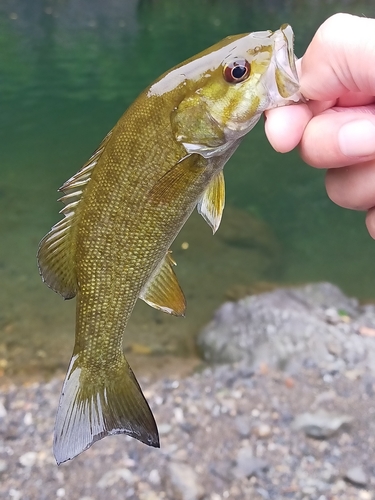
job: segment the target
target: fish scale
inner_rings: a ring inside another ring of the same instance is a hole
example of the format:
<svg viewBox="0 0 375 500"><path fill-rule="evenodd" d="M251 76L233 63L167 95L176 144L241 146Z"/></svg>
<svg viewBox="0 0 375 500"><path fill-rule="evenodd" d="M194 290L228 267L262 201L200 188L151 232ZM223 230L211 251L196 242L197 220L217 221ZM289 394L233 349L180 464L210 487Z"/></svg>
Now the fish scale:
<svg viewBox="0 0 375 500"><path fill-rule="evenodd" d="M185 314L185 299L173 269L175 264L168 249L195 207L215 232L221 221L225 196L223 167L236 150L244 135L254 127L265 109L301 101L293 51L293 33L289 25L283 25L280 30L259 32L229 37L166 72L136 99L84 166L60 188L65 206L62 212L64 216L41 241L38 252L38 265L43 281L66 299L76 297L76 329L73 353L61 393L54 431L54 452L57 464L71 459L107 435L124 433L152 446L159 447L159 438L154 416L122 351L122 340L127 322L138 298L159 310L179 316Z"/></svg>

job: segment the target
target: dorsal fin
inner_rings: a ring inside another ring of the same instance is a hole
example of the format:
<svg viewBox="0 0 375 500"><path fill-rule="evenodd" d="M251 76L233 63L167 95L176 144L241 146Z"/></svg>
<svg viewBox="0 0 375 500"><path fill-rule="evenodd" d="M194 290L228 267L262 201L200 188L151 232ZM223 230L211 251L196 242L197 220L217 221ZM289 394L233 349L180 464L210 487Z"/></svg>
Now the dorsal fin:
<svg viewBox="0 0 375 500"><path fill-rule="evenodd" d="M40 243L37 256L40 275L45 283L56 292L60 294L66 299L72 298L76 295L77 287L75 272L75 250L72 237L72 227L74 227L76 220L76 211L86 186L90 180L92 172L107 144L113 131L110 131L88 161L78 172L67 181L63 185L59 190L65 194L57 201L62 201L66 206L59 212L64 214L64 218L54 225L49 233L44 237Z"/></svg>
<svg viewBox="0 0 375 500"><path fill-rule="evenodd" d="M169 252L168 252L162 262L153 274L139 296L144 301L151 306L164 312L178 316L183 316L185 312L186 304L184 295L178 283L177 278L173 270L172 265L176 265Z"/></svg>
<svg viewBox="0 0 375 500"><path fill-rule="evenodd" d="M211 181L197 205L197 210L211 227L214 233L216 232L220 224L225 202L225 184L222 169Z"/></svg>

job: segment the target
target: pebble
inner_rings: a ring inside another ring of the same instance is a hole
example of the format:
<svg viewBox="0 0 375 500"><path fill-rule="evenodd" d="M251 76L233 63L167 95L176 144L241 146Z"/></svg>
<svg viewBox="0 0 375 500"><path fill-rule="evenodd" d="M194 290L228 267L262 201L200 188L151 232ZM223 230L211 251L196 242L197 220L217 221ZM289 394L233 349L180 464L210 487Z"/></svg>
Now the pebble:
<svg viewBox="0 0 375 500"><path fill-rule="evenodd" d="M25 413L23 421L26 426L29 426L33 424L33 416L31 412L26 412L28 413Z"/></svg>
<svg viewBox="0 0 375 500"><path fill-rule="evenodd" d="M183 500L199 500L203 494L202 488L198 481L198 477L193 468L188 465L177 462L170 462L168 469L171 483L176 495Z"/></svg>
<svg viewBox="0 0 375 500"><path fill-rule="evenodd" d="M369 491L365 490L361 490L359 493L359 500L372 500L373 498L372 493Z"/></svg>
<svg viewBox="0 0 375 500"><path fill-rule="evenodd" d="M160 450L145 446L136 440L122 436L114 436L98 442L76 459L57 468L51 451L51 439L61 383L60 378L43 383L0 389L0 398L7 413L4 419L0 419L0 471L0 498L12 500L37 499L118 500L233 500L257 499L276 500L283 498L299 500L374 500L373 493L364 489L373 487L370 471L375 460L375 419L369 418L375 411L373 393L369 393L369 383L375 387L374 368L366 365L366 356L358 357L350 354L351 345L356 342L355 352L368 353L367 344L375 340L357 335L355 339L348 333L350 325L341 322L329 329L342 328L349 344L342 343L342 348L346 369L332 373L311 362L309 348L299 344L308 362L302 367L297 364L283 371L268 364L268 369L255 370L247 363L209 368L197 371L193 376L179 379L139 380L147 392L148 400L163 433ZM350 482L350 466L360 465L368 483ZM297 432L290 422L298 418L308 412L307 432ZM313 428L312 435L316 436L330 436L332 432L342 431L334 439L314 440L307 437ZM295 380L292 389L284 384L286 373ZM353 419L356 424L343 433L341 426ZM22 456L30 456L24 463L30 464L34 461L34 467L20 465ZM356 377L347 377L347 370L356 370ZM324 383L323 376L330 373L330 384ZM304 337L305 331L298 331L298 341ZM365 324L375 327L375 319ZM354 313L351 325L357 321ZM301 301L299 307L306 307Z"/></svg>
<svg viewBox="0 0 375 500"><path fill-rule="evenodd" d="M7 415L7 411L5 407L4 403L2 399L0 399L0 419L4 419Z"/></svg>
<svg viewBox="0 0 375 500"><path fill-rule="evenodd" d="M355 466L347 470L344 477L346 480L355 485L362 486L362 487L367 485L368 480L366 475L362 467L360 466Z"/></svg>
<svg viewBox="0 0 375 500"><path fill-rule="evenodd" d="M249 436L250 432L250 422L249 417L247 417L240 415L241 416L236 416L234 420L234 424L240 436L245 437Z"/></svg>
<svg viewBox="0 0 375 500"><path fill-rule="evenodd" d="M114 485L116 483L121 480L123 480L129 484L132 484L134 480L132 472L125 468L121 468L117 469L111 470L105 473L98 482L97 485L100 488L107 488Z"/></svg>
<svg viewBox="0 0 375 500"><path fill-rule="evenodd" d="M7 462L5 460L0 459L0 474L6 471L8 467L7 464Z"/></svg>
<svg viewBox="0 0 375 500"><path fill-rule="evenodd" d="M160 475L157 469L152 469L150 473L149 474L148 478L150 482L151 483L155 485L159 485L161 481Z"/></svg>
<svg viewBox="0 0 375 500"><path fill-rule="evenodd" d="M22 496L22 492L16 489L12 488L9 491L9 497L10 497L14 500L20 500Z"/></svg>
<svg viewBox="0 0 375 500"><path fill-rule="evenodd" d="M233 471L235 477L239 479L241 478L250 477L259 473L267 469L269 465L265 460L254 457L252 449L248 447L244 447L239 450L237 454L236 465Z"/></svg>
<svg viewBox="0 0 375 500"><path fill-rule="evenodd" d="M162 423L158 425L159 436L160 435L166 435L170 433L172 429L172 427L170 424L164 423Z"/></svg>
<svg viewBox="0 0 375 500"><path fill-rule="evenodd" d="M35 463L37 459L37 453L35 452L30 451L25 453L19 457L19 463L24 467L32 467Z"/></svg>
<svg viewBox="0 0 375 500"><path fill-rule="evenodd" d="M272 431L271 427L269 425L265 424L262 424L260 425L253 430L255 430L255 434L260 438L266 438L270 436Z"/></svg>
<svg viewBox="0 0 375 500"><path fill-rule="evenodd" d="M352 421L352 417L343 414L341 415L327 412L323 410L319 410L314 413L309 413L309 412L297 415L293 423L293 427L298 430L303 430L307 436L319 439L325 439L330 437L336 433L344 424L348 424Z"/></svg>

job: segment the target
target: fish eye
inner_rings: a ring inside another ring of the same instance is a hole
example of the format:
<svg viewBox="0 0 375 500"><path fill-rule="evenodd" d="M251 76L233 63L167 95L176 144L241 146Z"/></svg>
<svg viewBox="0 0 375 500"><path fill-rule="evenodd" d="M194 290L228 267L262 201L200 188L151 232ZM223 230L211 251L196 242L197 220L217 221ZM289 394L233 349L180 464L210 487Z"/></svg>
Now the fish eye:
<svg viewBox="0 0 375 500"><path fill-rule="evenodd" d="M250 63L245 59L237 59L233 61L224 65L223 72L224 79L229 83L238 83L244 81L249 76L250 72Z"/></svg>

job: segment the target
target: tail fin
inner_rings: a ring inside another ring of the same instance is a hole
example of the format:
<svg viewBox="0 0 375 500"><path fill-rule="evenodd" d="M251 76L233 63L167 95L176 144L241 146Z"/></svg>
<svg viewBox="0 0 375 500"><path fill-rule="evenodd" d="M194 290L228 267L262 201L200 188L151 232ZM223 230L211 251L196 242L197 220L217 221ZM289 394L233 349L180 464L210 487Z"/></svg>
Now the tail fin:
<svg viewBox="0 0 375 500"><path fill-rule="evenodd" d="M120 372L117 370L103 381L99 376L95 377L95 373L87 373L87 368L80 368L79 354L73 356L63 386L56 418L54 434L54 453L57 465L73 458L90 447L95 442L108 435L117 434L126 434L137 439L150 446L159 447L159 439L157 427L152 412L130 367L124 357Z"/></svg>

